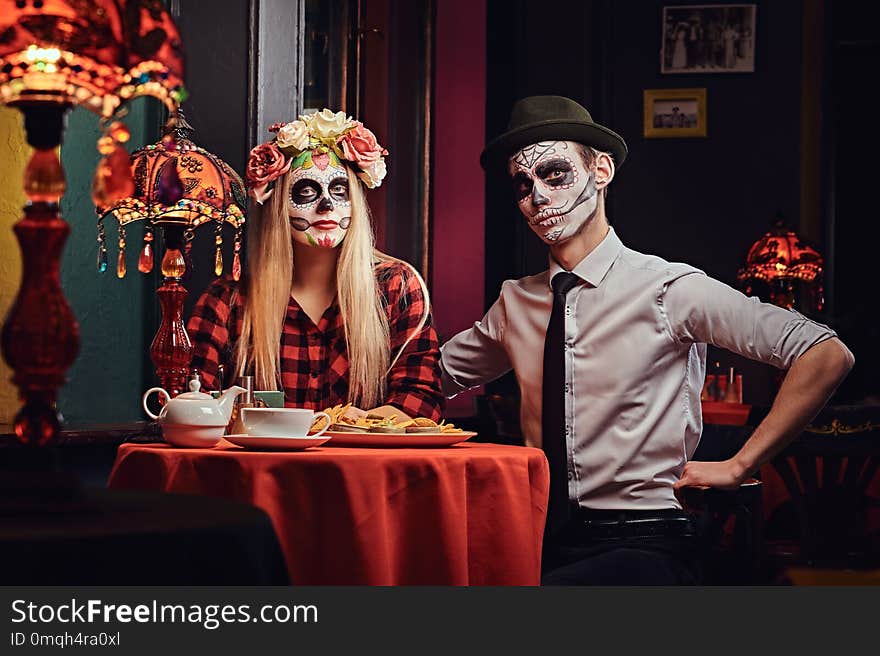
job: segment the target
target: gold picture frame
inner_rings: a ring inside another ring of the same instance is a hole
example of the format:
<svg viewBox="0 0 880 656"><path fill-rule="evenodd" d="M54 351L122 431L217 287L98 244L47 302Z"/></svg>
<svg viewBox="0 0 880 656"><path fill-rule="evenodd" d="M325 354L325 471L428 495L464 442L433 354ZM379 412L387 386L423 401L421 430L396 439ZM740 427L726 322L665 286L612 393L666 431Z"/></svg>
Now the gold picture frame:
<svg viewBox="0 0 880 656"><path fill-rule="evenodd" d="M644 138L674 138L707 137L707 113L706 106L707 92L706 88L679 88L675 89L644 89Z"/></svg>

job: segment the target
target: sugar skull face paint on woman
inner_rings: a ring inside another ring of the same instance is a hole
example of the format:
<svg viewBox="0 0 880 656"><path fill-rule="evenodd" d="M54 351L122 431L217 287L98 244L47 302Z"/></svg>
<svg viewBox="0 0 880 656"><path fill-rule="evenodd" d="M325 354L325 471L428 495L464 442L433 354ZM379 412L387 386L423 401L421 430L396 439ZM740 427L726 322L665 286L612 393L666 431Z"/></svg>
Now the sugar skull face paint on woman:
<svg viewBox="0 0 880 656"><path fill-rule="evenodd" d="M577 234L594 215L598 206L598 196L594 172L587 167L580 152L581 146L575 142L565 141L535 143L522 149L509 159L509 170L518 207L527 220L530 227L544 242L553 245L566 240Z"/></svg>
<svg viewBox="0 0 880 656"><path fill-rule="evenodd" d="M349 194L349 184L345 167L333 156L326 153L310 155L302 165L294 170L291 177L288 213L293 240L306 245L325 248L335 248L342 242L351 222L351 206Z"/></svg>

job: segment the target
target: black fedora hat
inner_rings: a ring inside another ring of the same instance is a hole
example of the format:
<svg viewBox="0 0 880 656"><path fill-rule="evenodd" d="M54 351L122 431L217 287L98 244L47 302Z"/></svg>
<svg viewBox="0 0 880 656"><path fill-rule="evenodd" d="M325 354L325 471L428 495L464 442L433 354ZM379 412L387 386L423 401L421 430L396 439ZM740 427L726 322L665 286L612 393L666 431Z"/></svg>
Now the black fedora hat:
<svg viewBox="0 0 880 656"><path fill-rule="evenodd" d="M481 166L485 169L500 163L523 147L543 141L556 140L574 141L612 154L616 166L621 166L627 155L627 147L623 138L613 131L594 122L588 110L571 99L562 96L543 95L525 97L514 104L507 130L488 143L480 157Z"/></svg>

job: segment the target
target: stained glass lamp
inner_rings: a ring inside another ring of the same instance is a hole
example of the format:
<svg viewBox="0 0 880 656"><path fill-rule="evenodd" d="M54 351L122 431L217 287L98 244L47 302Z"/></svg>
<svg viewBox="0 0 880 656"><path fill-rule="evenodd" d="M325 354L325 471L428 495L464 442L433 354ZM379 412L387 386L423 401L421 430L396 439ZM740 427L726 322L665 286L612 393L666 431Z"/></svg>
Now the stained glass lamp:
<svg viewBox="0 0 880 656"><path fill-rule="evenodd" d="M822 281L823 267L823 259L818 251L785 225L784 219L778 214L773 228L756 241L749 249L746 264L738 273L737 277L748 295L755 291L757 284L766 284L769 288L769 302L791 309L797 305L797 286L803 286L808 290L811 310L821 311L824 302Z"/></svg>
<svg viewBox="0 0 880 656"><path fill-rule="evenodd" d="M142 95L156 96L171 107L185 96L183 50L178 31L161 0L92 0L77 2L66 0L6 0L0 12L0 101L22 110L28 143L35 149L24 174L24 190L28 199L22 219L13 227L22 249L23 273L21 286L2 330L2 354L14 372L13 378L24 404L14 420L15 434L26 444L45 444L58 434L61 419L55 406L58 389L65 383L65 373L76 357L79 345L79 328L60 286L59 260L70 226L60 217L59 202L65 190L65 177L57 152L63 138L67 112L75 105L87 107L108 121L109 142L105 142L94 189L102 198L110 198L130 190L130 175L120 165L120 143L128 137L123 124L110 121L124 101Z"/></svg>
<svg viewBox="0 0 880 656"><path fill-rule="evenodd" d="M109 207L98 207L98 270L103 272L109 269L103 222L109 217L117 219L119 230L116 275L121 278L126 275L126 229L133 222L144 221L144 235L137 268L143 273L152 272L154 260L153 234L156 227L162 228L166 249L160 265L163 281L157 292L162 310L162 320L151 346L151 357L162 385L173 397L186 389L192 348L182 317L183 305L188 292L181 282L187 275L188 260L185 256L199 226L210 226L213 230L215 246L214 271L218 276L224 273L222 228L227 223L234 228L234 251L230 272L237 281L241 273L240 251L246 196L241 178L222 159L193 143L194 133L179 108L168 122L162 140L131 154L131 164L134 180L133 195L118 200Z"/></svg>

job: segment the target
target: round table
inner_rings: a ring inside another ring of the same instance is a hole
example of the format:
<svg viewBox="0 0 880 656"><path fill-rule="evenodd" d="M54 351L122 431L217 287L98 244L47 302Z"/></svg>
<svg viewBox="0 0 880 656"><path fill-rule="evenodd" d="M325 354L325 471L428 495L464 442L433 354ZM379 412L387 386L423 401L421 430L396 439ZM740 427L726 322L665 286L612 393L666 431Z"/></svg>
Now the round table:
<svg viewBox="0 0 880 656"><path fill-rule="evenodd" d="M63 501L17 508L7 503L0 513L0 579L7 585L284 585L289 583L283 556L268 516L258 508L229 500L147 491L115 490L84 488Z"/></svg>
<svg viewBox="0 0 880 656"><path fill-rule="evenodd" d="M270 515L284 553L291 583L307 585L539 585L541 550L549 482L548 464L541 449L484 443L464 443L444 448L344 448L325 445L300 451L251 451L223 442L213 449L187 449L161 445L121 444L108 485L113 488L157 489L182 493L219 496L255 504Z"/></svg>

